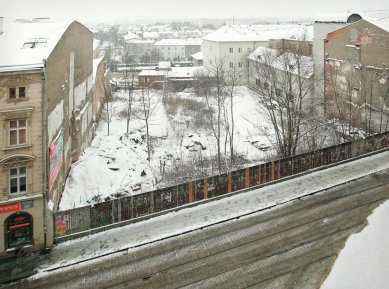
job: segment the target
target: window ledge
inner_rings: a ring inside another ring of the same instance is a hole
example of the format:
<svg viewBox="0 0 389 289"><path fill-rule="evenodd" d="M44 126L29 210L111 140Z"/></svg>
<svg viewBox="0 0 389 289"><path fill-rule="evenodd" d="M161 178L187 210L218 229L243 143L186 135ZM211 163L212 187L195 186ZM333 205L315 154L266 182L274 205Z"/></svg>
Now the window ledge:
<svg viewBox="0 0 389 289"><path fill-rule="evenodd" d="M19 146L12 146L11 148L11 146L1 149L3 151L10 151L17 150L28 149L32 147L32 145L21 145Z"/></svg>
<svg viewBox="0 0 389 289"><path fill-rule="evenodd" d="M9 201L10 200L17 198L23 197L27 197L27 192L22 192L24 193L11 193L13 194L9 193L8 195L9 197Z"/></svg>
<svg viewBox="0 0 389 289"><path fill-rule="evenodd" d="M16 103L21 102L28 101L31 99L28 97L23 97L21 98L15 98L11 99L9 98L5 101L8 103Z"/></svg>

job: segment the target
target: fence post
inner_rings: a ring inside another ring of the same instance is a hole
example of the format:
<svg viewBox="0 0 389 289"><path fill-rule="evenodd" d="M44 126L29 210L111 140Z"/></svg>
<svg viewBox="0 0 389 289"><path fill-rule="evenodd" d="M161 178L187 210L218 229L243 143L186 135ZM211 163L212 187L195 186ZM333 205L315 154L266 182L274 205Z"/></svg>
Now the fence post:
<svg viewBox="0 0 389 289"><path fill-rule="evenodd" d="M271 163L271 180L273 181L275 178L275 172L274 159Z"/></svg>
<svg viewBox="0 0 389 289"><path fill-rule="evenodd" d="M193 182L191 181L188 183L189 189L188 195L189 194L188 198L188 202L191 203L193 202Z"/></svg>
<svg viewBox="0 0 389 289"><path fill-rule="evenodd" d="M250 167L247 167L245 170L245 187L248 188L250 187Z"/></svg>
<svg viewBox="0 0 389 289"><path fill-rule="evenodd" d="M208 179L206 176L204 179L204 199L208 199Z"/></svg>
<svg viewBox="0 0 389 289"><path fill-rule="evenodd" d="M228 192L229 194L232 190L232 173L230 172L228 172Z"/></svg>
<svg viewBox="0 0 389 289"><path fill-rule="evenodd" d="M259 164L258 167L258 184L261 184L261 164Z"/></svg>

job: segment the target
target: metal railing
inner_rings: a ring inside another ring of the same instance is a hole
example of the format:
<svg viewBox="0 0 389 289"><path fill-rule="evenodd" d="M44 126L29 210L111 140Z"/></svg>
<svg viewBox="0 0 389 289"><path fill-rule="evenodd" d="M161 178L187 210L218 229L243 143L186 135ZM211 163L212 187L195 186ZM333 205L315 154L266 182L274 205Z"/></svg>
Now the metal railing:
<svg viewBox="0 0 389 289"><path fill-rule="evenodd" d="M53 213L54 223L54 237L57 241L69 235L78 236L83 232L92 231L97 228L119 223L126 224L122 221L135 219L206 199L210 199L236 191L268 183L268 182L292 176L312 169L350 159L372 152L389 147L389 131L363 139L352 141L290 157L276 160L223 174L192 181L185 183L132 196L124 197L88 206Z"/></svg>

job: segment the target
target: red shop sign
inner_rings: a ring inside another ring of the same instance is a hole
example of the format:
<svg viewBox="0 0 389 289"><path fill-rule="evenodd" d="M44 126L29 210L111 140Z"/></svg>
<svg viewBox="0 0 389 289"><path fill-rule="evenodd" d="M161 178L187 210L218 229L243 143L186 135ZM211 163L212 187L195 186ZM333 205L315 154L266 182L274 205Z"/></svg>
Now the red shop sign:
<svg viewBox="0 0 389 289"><path fill-rule="evenodd" d="M5 213L16 211L20 210L20 202L15 202L17 203L1 204L0 207L0 214Z"/></svg>

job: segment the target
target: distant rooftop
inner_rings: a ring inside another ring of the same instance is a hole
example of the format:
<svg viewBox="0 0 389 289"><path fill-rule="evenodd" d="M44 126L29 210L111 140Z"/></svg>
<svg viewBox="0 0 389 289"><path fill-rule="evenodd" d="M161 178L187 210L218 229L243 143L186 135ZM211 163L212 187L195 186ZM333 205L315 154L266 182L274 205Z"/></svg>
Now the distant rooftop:
<svg viewBox="0 0 389 289"><path fill-rule="evenodd" d="M206 40L218 42L241 42L262 41L266 41L272 39L286 39L301 40L312 41L313 37L313 29L312 25L284 24L274 25L228 25L220 27L220 28L204 37L203 40Z"/></svg>
<svg viewBox="0 0 389 289"><path fill-rule="evenodd" d="M376 10L374 11L368 11L352 13L351 12L341 13L331 13L319 14L315 16L315 23L352 23L361 19L366 20L379 27L389 32L389 10Z"/></svg>
<svg viewBox="0 0 389 289"><path fill-rule="evenodd" d="M202 39L200 38L188 38L186 39L163 39L155 43L156 46L162 46L167 45L165 46L176 45L183 45L181 46L190 45L201 45L202 43Z"/></svg>
<svg viewBox="0 0 389 289"><path fill-rule="evenodd" d="M197 60L203 60L203 52L199 51L201 52L194 53L196 54L191 55L191 57Z"/></svg>
<svg viewBox="0 0 389 289"><path fill-rule="evenodd" d="M267 64L277 69L282 70L286 70L290 73L301 76L305 78L310 78L313 74L313 61L312 57L300 55L289 52L284 52L280 54L278 50L270 48L264 47L259 47L251 53L248 57L248 59L261 63Z"/></svg>

